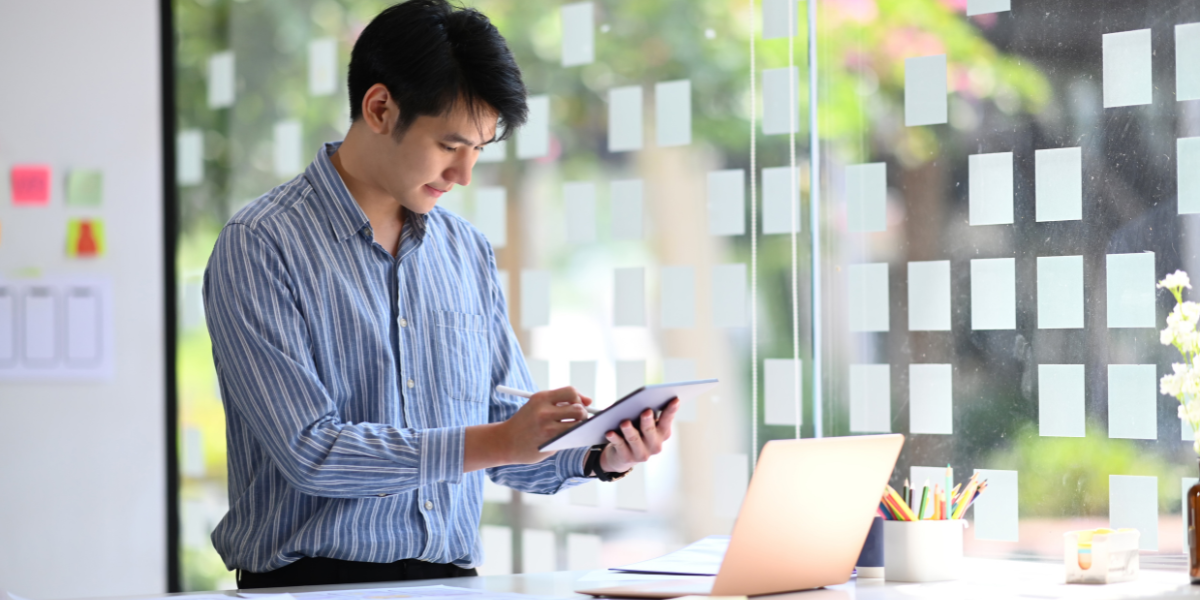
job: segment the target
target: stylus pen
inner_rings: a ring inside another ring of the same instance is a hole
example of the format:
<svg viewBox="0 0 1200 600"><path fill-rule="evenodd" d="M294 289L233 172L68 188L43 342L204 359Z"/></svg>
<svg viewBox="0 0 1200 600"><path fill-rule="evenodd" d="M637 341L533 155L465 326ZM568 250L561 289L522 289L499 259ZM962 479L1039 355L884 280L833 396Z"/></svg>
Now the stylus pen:
<svg viewBox="0 0 1200 600"><path fill-rule="evenodd" d="M495 390L499 393L512 395L524 398L531 398L533 393L501 385L498 385ZM585 405L585 410L590 414L594 415L599 413L599 410Z"/></svg>

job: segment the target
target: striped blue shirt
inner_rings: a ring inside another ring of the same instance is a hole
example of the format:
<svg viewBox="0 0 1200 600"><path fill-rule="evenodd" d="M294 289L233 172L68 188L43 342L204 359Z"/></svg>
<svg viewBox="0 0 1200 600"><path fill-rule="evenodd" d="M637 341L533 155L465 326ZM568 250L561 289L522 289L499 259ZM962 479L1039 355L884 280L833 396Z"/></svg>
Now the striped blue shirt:
<svg viewBox="0 0 1200 600"><path fill-rule="evenodd" d="M305 556L383 563L410 558L471 568L484 560L478 533L482 507L483 471L463 474L465 426L508 420L524 401L494 392L496 384L531 390L536 389L508 320L492 249L482 234L465 220L437 206L427 215L407 213L396 258L374 241L368 218L350 195L329 158L341 144L326 144L304 174L268 192L232 217L219 236L205 273L204 302L227 425L229 510L211 536L227 567L259 572L275 570ZM542 463L486 469L492 481L526 492L552 494L583 481L584 448L561 452Z"/></svg>

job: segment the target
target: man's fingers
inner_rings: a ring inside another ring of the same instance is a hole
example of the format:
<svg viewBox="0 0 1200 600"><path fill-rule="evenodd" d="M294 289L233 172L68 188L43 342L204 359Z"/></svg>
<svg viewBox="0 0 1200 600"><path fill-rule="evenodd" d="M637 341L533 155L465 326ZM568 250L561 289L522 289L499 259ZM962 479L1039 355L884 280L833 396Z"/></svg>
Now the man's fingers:
<svg viewBox="0 0 1200 600"><path fill-rule="evenodd" d="M649 457L643 439L637 429L630 421L626 420L621 423L620 428L621 432L630 448L633 459L638 462L645 462Z"/></svg>
<svg viewBox="0 0 1200 600"><path fill-rule="evenodd" d="M587 420L588 414L583 404L562 403L550 406L545 409L544 415L548 418L555 421L561 421L565 419Z"/></svg>
<svg viewBox="0 0 1200 600"><path fill-rule="evenodd" d="M661 440L657 426L653 410L647 409L641 414L641 425L640 430L643 441L649 456L661 452Z"/></svg>
<svg viewBox="0 0 1200 600"><path fill-rule="evenodd" d="M680 406L681 400L677 398L670 402L665 410L661 414L658 420L657 429L660 438L664 441L670 438L674 418L677 416Z"/></svg>

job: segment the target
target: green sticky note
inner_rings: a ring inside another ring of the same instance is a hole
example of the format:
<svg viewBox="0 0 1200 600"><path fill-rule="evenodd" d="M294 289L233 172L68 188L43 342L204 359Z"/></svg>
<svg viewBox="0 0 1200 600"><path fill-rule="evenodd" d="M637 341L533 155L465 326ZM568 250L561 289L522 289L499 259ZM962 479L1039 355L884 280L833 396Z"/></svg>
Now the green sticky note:
<svg viewBox="0 0 1200 600"><path fill-rule="evenodd" d="M102 205L103 195L103 176L102 171L94 169L76 169L69 172L66 185L66 205L71 206L80 206L95 207Z"/></svg>

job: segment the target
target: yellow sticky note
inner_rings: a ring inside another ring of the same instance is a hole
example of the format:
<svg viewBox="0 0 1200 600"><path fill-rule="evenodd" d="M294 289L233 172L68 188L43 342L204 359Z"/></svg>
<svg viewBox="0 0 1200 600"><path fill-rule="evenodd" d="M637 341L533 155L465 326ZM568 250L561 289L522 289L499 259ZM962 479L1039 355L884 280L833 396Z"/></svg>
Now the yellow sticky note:
<svg viewBox="0 0 1200 600"><path fill-rule="evenodd" d="M102 220L94 218L75 218L68 221L66 252L69 257L78 258L89 258L103 256L105 252L104 226Z"/></svg>

